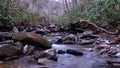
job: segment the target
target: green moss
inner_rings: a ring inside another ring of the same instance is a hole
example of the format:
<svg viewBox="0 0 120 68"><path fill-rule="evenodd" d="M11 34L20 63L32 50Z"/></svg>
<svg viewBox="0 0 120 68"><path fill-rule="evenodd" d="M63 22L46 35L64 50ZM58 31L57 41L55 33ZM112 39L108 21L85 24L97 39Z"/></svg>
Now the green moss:
<svg viewBox="0 0 120 68"><path fill-rule="evenodd" d="M17 33L19 34L14 34L12 37L12 39L20 41L26 38L27 36L27 34L25 33Z"/></svg>
<svg viewBox="0 0 120 68"><path fill-rule="evenodd" d="M75 43L71 40L66 40L62 43L65 44L72 44Z"/></svg>
<svg viewBox="0 0 120 68"><path fill-rule="evenodd" d="M12 36L12 38L13 40L22 41L23 43L32 45L41 46L49 48L51 47L51 43L45 38L40 35L33 32L29 32L27 33L19 33Z"/></svg>

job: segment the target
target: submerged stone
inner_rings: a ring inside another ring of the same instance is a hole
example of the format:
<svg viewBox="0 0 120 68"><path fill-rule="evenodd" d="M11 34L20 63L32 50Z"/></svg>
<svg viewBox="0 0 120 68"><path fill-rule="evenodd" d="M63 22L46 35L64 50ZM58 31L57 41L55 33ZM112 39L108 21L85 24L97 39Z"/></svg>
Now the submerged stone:
<svg viewBox="0 0 120 68"><path fill-rule="evenodd" d="M76 50L70 49L69 50L68 48L67 53L75 55L82 56L84 54L81 52Z"/></svg>

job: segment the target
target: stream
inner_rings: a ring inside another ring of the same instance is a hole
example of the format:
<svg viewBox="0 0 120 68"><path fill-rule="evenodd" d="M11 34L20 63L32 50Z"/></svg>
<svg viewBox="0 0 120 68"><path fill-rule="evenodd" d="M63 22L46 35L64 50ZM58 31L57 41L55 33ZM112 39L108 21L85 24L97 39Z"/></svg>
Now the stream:
<svg viewBox="0 0 120 68"><path fill-rule="evenodd" d="M108 68L108 66L104 59L101 58L97 56L98 55L94 53L94 54L89 51L89 48L83 48L77 45L71 45L57 44L53 44L52 47L53 49L60 50L65 50L70 49L79 50L83 52L85 54L82 56L76 56L69 54L64 53L66 54L57 54L58 58L58 59L57 63L56 61L48 60L50 61L46 60L45 59L44 64L47 65L48 68ZM1 68L45 68L43 67L42 67L35 62L34 59L33 59L29 56L25 57L23 57L13 61L8 61L4 63L1 62L0 67Z"/></svg>
<svg viewBox="0 0 120 68"><path fill-rule="evenodd" d="M59 60L55 61L42 58L41 58L40 62L41 60L43 64L39 64L38 61L40 60L36 61L35 58L34 60L32 56L23 56L16 58L18 59L14 58L16 59L13 58L13 60L1 61L0 62L0 68L118 68L116 67L112 67L105 61L108 60L113 60L110 58L103 58L100 54L96 52L92 52L91 49L93 48L88 48L88 47L75 44L67 45L69 44L52 44L52 48L50 49L55 49L56 51L61 50L65 51L69 49L70 49L82 52L83 54L82 56L78 56L71 54L66 53L60 54L55 55L59 58L57 59ZM54 36L56 37L50 36L52 37L48 37L46 38L50 41L54 40L55 42L55 38L58 38L62 36ZM115 60L117 60L116 57Z"/></svg>
<svg viewBox="0 0 120 68"><path fill-rule="evenodd" d="M81 51L85 54L82 56L76 56L69 54L64 54L58 55L59 57L57 64L52 68L106 68L107 67L107 63L106 65L105 60L101 59L97 56L98 55L94 53L93 55L89 50L89 48L83 48L77 45L65 45L59 44L61 45L55 44L53 44L53 48L57 49L58 50L63 50L72 49L76 50Z"/></svg>

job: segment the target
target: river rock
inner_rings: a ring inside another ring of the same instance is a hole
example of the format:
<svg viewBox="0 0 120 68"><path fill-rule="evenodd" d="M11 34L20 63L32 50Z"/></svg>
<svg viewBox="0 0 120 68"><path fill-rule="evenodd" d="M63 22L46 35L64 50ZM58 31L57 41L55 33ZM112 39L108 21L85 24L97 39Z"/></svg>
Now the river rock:
<svg viewBox="0 0 120 68"><path fill-rule="evenodd" d="M0 38L1 36L2 40L7 40L5 39L9 40L8 39L10 40L12 36L13 33L7 32L0 32Z"/></svg>
<svg viewBox="0 0 120 68"><path fill-rule="evenodd" d="M77 38L76 37L75 35L71 34L69 35L64 37L63 40L63 44L74 44L75 43Z"/></svg>
<svg viewBox="0 0 120 68"><path fill-rule="evenodd" d="M82 56L84 54L81 52L76 50L70 49L69 48L66 52L69 54L72 54L78 56Z"/></svg>
<svg viewBox="0 0 120 68"><path fill-rule="evenodd" d="M115 57L120 58L120 52L118 53L116 53Z"/></svg>
<svg viewBox="0 0 120 68"><path fill-rule="evenodd" d="M19 31L19 30L15 25L12 29L14 33L18 33Z"/></svg>
<svg viewBox="0 0 120 68"><path fill-rule="evenodd" d="M50 24L49 28L55 28L58 27L54 24Z"/></svg>
<svg viewBox="0 0 120 68"><path fill-rule="evenodd" d="M58 50L59 51L56 53L60 54L64 54L66 52L62 50Z"/></svg>
<svg viewBox="0 0 120 68"><path fill-rule="evenodd" d="M60 38L56 41L56 44L62 44L63 40L64 39Z"/></svg>
<svg viewBox="0 0 120 68"><path fill-rule="evenodd" d="M0 57L2 57L2 58L15 56L23 54L21 50L18 49L14 46L10 44L3 44L1 45L0 46Z"/></svg>
<svg viewBox="0 0 120 68"><path fill-rule="evenodd" d="M81 40L79 43L82 45L91 44L96 40L92 39L89 39L91 40Z"/></svg>
<svg viewBox="0 0 120 68"><path fill-rule="evenodd" d="M58 59L59 58L55 55L51 55L47 58L50 60L57 61Z"/></svg>
<svg viewBox="0 0 120 68"><path fill-rule="evenodd" d="M0 44L8 44L13 43L13 40L8 40L4 41L1 41Z"/></svg>
<svg viewBox="0 0 120 68"><path fill-rule="evenodd" d="M94 39L98 37L98 36L90 34L84 34L79 38L82 39Z"/></svg>
<svg viewBox="0 0 120 68"><path fill-rule="evenodd" d="M50 54L49 54L45 52L41 52L34 55L36 56L34 58L36 59L48 57Z"/></svg>
<svg viewBox="0 0 120 68"><path fill-rule="evenodd" d="M46 58L39 58L38 61L39 64L43 64L44 65L46 63L53 63L53 61Z"/></svg>
<svg viewBox="0 0 120 68"><path fill-rule="evenodd" d="M50 42L45 38L40 35L37 34L33 32L28 32L26 33L22 33L14 34L12 37L12 39L16 41L20 41L24 43L25 44L34 45L40 47L47 48L51 48L52 46Z"/></svg>
<svg viewBox="0 0 120 68"><path fill-rule="evenodd" d="M50 33L50 30L44 29L38 29L34 32L36 33L44 35Z"/></svg>
<svg viewBox="0 0 120 68"><path fill-rule="evenodd" d="M71 34L66 36L62 39L67 40L74 40L75 39L75 35Z"/></svg>
<svg viewBox="0 0 120 68"><path fill-rule="evenodd" d="M48 29L52 32L58 32L60 27L62 27L56 24L50 24L48 27Z"/></svg>
<svg viewBox="0 0 120 68"><path fill-rule="evenodd" d="M31 54L33 51L35 47L31 45L25 45L23 49L25 54L27 55L31 55Z"/></svg>
<svg viewBox="0 0 120 68"><path fill-rule="evenodd" d="M103 49L110 49L112 47L110 45L102 44L99 45L94 47L95 50L98 51L102 50Z"/></svg>
<svg viewBox="0 0 120 68"><path fill-rule="evenodd" d="M9 24L6 23L5 25L1 24L0 27L0 31L5 32L10 31L12 28L12 24L11 26L9 22Z"/></svg>
<svg viewBox="0 0 120 68"><path fill-rule="evenodd" d="M66 40L62 42L64 43L62 44L74 44L74 41L70 40Z"/></svg>
<svg viewBox="0 0 120 68"><path fill-rule="evenodd" d="M75 34L79 33L83 33L85 31L80 28L84 26L81 26L81 23L77 22L78 23L70 23L70 25L67 25L71 27L68 29L69 32Z"/></svg>
<svg viewBox="0 0 120 68"><path fill-rule="evenodd" d="M18 49L22 50L23 48L24 47L22 42L15 42L14 44Z"/></svg>

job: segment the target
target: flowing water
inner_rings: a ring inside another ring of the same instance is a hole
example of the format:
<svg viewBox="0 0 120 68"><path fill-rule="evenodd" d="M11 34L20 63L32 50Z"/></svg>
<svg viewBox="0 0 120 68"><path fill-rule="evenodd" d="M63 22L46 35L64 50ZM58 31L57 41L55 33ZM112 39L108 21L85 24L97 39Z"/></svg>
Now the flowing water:
<svg viewBox="0 0 120 68"><path fill-rule="evenodd" d="M88 48L83 48L77 45L66 45L58 44L60 45L56 44L53 44L53 48L59 50L63 50L72 49L81 51L85 54L82 56L76 56L69 54L60 54L56 56L60 57L58 59L58 61L56 65L55 63L53 68L107 68L108 65L107 64L104 59L100 59L97 55L98 54L94 54L90 52ZM52 68L52 66L49 66L48 64L48 66Z"/></svg>
<svg viewBox="0 0 120 68"><path fill-rule="evenodd" d="M66 54L57 54L58 59L57 63L56 61L48 60L50 61L45 61L44 65L45 64L48 68L110 68L108 64L106 63L106 59L101 57L100 56L98 53L91 52L90 49L92 48L86 48L82 46L73 44L73 45L57 44L53 44L52 47L52 49L61 50L67 51L65 50L70 49L71 49L83 52L84 55L82 56L77 56L70 54L64 53ZM9 61L5 62L0 62L0 68L47 68L45 67L40 67L42 66L38 64L36 60L35 60L29 56L24 56L26 57L22 57L16 60ZM50 36L48 40L50 40L50 41L56 38L54 37L50 38ZM59 35L58 37L60 37Z"/></svg>
<svg viewBox="0 0 120 68"><path fill-rule="evenodd" d="M81 46L75 45L71 45L57 44L53 44L53 47L51 48L58 50L64 50L71 49L78 50L84 53L84 55L82 56L75 56L70 54L64 53L66 54L57 54L58 58L58 59L57 63L56 61L49 60L51 61L47 61L43 64L47 65L48 68L108 68L108 66L104 59L99 58L97 55L98 54L94 54L90 52L88 48L82 48ZM35 60L28 56L27 57L23 57L13 61L8 61L0 64L0 68L43 68L39 66Z"/></svg>

